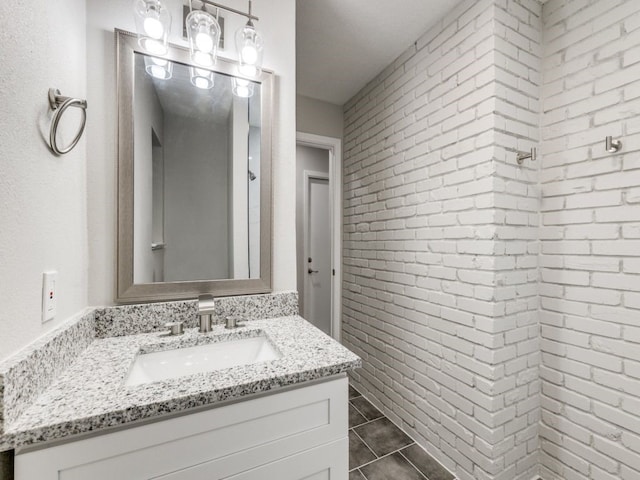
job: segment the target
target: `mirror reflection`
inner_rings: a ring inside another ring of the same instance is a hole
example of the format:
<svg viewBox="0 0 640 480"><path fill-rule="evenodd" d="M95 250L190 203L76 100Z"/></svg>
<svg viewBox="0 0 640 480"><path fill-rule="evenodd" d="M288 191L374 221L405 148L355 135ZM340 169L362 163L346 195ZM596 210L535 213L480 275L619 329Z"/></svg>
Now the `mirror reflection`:
<svg viewBox="0 0 640 480"><path fill-rule="evenodd" d="M224 74L152 57L136 52L135 62L133 114L134 118L134 219L133 271L134 283L170 282L221 279L260 279L260 153L261 137L260 85Z"/></svg>

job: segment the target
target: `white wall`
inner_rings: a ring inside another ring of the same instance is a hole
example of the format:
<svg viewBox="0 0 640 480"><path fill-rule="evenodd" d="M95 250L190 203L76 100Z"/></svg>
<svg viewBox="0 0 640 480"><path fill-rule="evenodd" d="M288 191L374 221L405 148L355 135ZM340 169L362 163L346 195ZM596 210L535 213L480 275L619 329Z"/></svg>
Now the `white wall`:
<svg viewBox="0 0 640 480"><path fill-rule="evenodd" d="M542 118L543 153L541 177L542 199L540 313L542 344L542 413L541 436L543 475L545 480L604 479L640 479L640 266L640 81L640 3L635 0L615 1L551 0L544 5L543 113ZM606 153L604 141L607 134L621 140L623 146L619 153Z"/></svg>
<svg viewBox="0 0 640 480"><path fill-rule="evenodd" d="M168 112L165 116L165 227L165 281L177 281L228 278L228 239L227 230L229 211L227 202L228 180L228 137L226 124L219 125L173 114Z"/></svg>
<svg viewBox="0 0 640 480"><path fill-rule="evenodd" d="M301 95L297 95L296 111L297 131L336 138L343 139L344 121L343 107Z"/></svg>
<svg viewBox="0 0 640 480"><path fill-rule="evenodd" d="M2 107L0 118L0 249L0 361L64 320L87 306L88 247L87 243L86 174L87 164L86 133L73 151L65 156L55 157L47 147L50 118L47 96L49 87L59 88L63 95L86 98L85 17L85 2L81 0L35 1L31 2L0 2L0 100ZM41 325L42 273L46 270L58 270L58 295L56 320ZM64 116L64 145L75 133L78 111L73 111ZM88 118L98 115L98 109L89 101Z"/></svg>
<svg viewBox="0 0 640 480"><path fill-rule="evenodd" d="M304 285L307 274L308 263L304 257L304 171L323 172L329 175L329 151L327 150L305 146L296 146L296 232L297 284L300 312L304 312Z"/></svg>
<svg viewBox="0 0 640 480"><path fill-rule="evenodd" d="M114 27L134 31L130 0L87 0L88 97L94 112L89 127L88 148L91 153L88 165L89 197L88 201L90 272L89 300L91 304L112 304L115 294L116 156L116 123L114 34ZM253 4L255 14L261 18L257 25L265 38L265 50L264 67L276 72L273 131L273 197L274 201L273 218L273 255L273 287L275 291L294 290L296 286L295 255L295 13L295 0L263 0ZM178 43L176 21L180 12L180 1L171 0L174 25L171 41ZM241 17L227 15L227 32L233 32L244 23ZM225 4L238 9L247 9L246 1L230 0ZM221 52L225 56L233 56L227 52ZM226 43L233 48L233 41Z"/></svg>
<svg viewBox="0 0 640 480"><path fill-rule="evenodd" d="M515 151L536 145L538 130L541 6L536 0L469 0L462 2L345 105L343 342L363 358L363 368L352 373L358 387L460 479L530 480L538 470L538 350L536 274L537 172L535 164L516 165Z"/></svg>

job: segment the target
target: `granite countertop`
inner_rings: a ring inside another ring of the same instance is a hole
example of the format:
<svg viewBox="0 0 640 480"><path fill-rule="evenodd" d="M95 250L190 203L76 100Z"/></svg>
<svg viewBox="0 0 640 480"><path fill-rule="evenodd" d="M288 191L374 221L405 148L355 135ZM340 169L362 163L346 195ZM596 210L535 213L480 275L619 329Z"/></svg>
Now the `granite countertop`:
<svg viewBox="0 0 640 480"><path fill-rule="evenodd" d="M202 334L194 328L187 329L183 335L166 337L151 333L95 339L77 358L19 417L4 433L3 442L17 448L39 442L57 440L73 435L126 424L132 422L182 412L193 407L214 406L220 402L342 373L361 366L361 359L297 315L278 318L248 321L245 327L227 331L222 325L215 325L210 333ZM132 362L138 353L199 345L229 339L253 337L264 333L283 356L276 360L138 385L125 386L124 382Z"/></svg>

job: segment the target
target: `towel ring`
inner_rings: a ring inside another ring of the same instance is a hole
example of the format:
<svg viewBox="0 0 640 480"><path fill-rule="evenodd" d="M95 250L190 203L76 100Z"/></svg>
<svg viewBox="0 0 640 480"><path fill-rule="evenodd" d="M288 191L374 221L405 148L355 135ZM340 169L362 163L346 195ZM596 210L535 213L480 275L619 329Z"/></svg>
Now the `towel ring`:
<svg viewBox="0 0 640 480"><path fill-rule="evenodd" d="M59 155L66 154L74 148L83 134L86 123L86 112L87 104L86 100L63 96L58 89L50 88L48 94L50 108L54 111L51 124L49 142L50 140L50 146L54 153ZM81 108L82 112L82 120L80 128L77 134L71 143L66 148L59 148L56 140L58 125L61 118L66 109L71 106Z"/></svg>

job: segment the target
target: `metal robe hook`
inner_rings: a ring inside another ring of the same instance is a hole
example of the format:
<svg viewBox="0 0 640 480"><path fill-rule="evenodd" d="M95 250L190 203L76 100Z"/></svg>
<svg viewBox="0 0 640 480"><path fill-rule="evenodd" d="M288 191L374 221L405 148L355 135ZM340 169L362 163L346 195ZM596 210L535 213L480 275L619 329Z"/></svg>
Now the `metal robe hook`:
<svg viewBox="0 0 640 480"><path fill-rule="evenodd" d="M622 144L620 140L613 140L612 136L606 136L605 141L605 147L607 152L612 153L618 152L621 148Z"/></svg>
<svg viewBox="0 0 640 480"><path fill-rule="evenodd" d="M521 165L525 159L529 159L530 158L534 162L537 158L537 150L534 146L534 148L531 148L530 153L522 152L517 152L517 162L520 166Z"/></svg>

